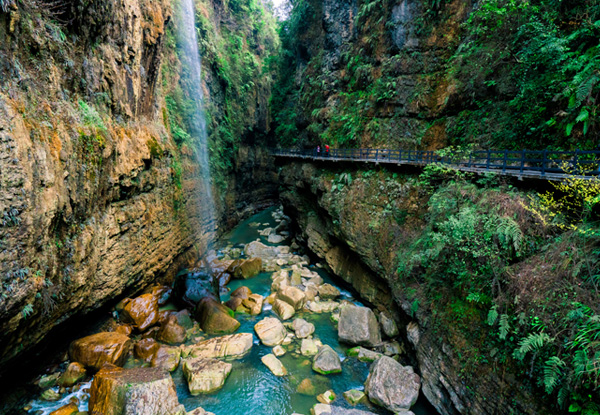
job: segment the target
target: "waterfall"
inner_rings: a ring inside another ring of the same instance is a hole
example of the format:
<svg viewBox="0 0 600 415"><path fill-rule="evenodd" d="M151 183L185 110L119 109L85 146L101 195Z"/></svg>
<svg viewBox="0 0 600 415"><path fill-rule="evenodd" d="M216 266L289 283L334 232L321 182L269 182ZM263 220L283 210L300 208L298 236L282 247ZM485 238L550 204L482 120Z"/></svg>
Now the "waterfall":
<svg viewBox="0 0 600 415"><path fill-rule="evenodd" d="M194 0L181 0L178 16L178 35L180 52L179 56L183 66L181 77L183 87L191 100L192 108L190 112L189 131L192 138L193 148L200 169L197 181L199 201L202 213L202 239L207 242L206 253L213 248L216 228L215 207L211 184L211 177L208 153L208 139L203 102L204 96L202 87L201 68L201 57L198 50L198 42L195 24L195 11Z"/></svg>

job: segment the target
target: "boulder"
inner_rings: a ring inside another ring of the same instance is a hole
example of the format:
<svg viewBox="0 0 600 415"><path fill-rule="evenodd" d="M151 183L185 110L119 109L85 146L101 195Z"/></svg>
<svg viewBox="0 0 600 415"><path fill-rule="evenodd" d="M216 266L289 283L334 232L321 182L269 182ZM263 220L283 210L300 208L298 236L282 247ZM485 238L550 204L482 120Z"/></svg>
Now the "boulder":
<svg viewBox="0 0 600 415"><path fill-rule="evenodd" d="M143 332L152 326L157 323L159 310L157 298L151 294L144 294L130 301L124 306L122 314L126 321L131 322L138 330Z"/></svg>
<svg viewBox="0 0 600 415"><path fill-rule="evenodd" d="M230 373L232 368L232 364L213 359L201 357L183 360L183 372L186 378L190 392L194 396L203 393L208 393L213 392L221 388L224 384L226 379Z"/></svg>
<svg viewBox="0 0 600 415"><path fill-rule="evenodd" d="M170 298L172 293L172 289L170 287L162 285L155 285L146 290L145 293L149 293L156 297L159 306L163 306L168 302Z"/></svg>
<svg viewBox="0 0 600 415"><path fill-rule="evenodd" d="M61 376L61 372L54 372L56 373L45 375L44 375L37 381L37 385L38 385L40 389L45 389L50 388L56 385L59 380Z"/></svg>
<svg viewBox="0 0 600 415"><path fill-rule="evenodd" d="M331 312L338 308L339 306L338 302L332 301L311 301L311 302L307 304L309 310L315 313L322 313Z"/></svg>
<svg viewBox="0 0 600 415"><path fill-rule="evenodd" d="M278 244L284 241L285 238L283 236L275 234L270 234L268 237L268 242L274 244Z"/></svg>
<svg viewBox="0 0 600 415"><path fill-rule="evenodd" d="M348 391L344 392L343 396L351 405L355 405L359 403L364 400L366 396L364 392L359 390L353 389Z"/></svg>
<svg viewBox="0 0 600 415"><path fill-rule="evenodd" d="M304 290L304 292L306 299L307 302L311 302L314 301L316 296L318 296L318 292L317 288L311 285L312 286L306 286Z"/></svg>
<svg viewBox="0 0 600 415"><path fill-rule="evenodd" d="M384 355L391 356L398 355L404 353L404 347L399 342L395 341L390 341L392 342L385 342L377 349L382 351Z"/></svg>
<svg viewBox="0 0 600 415"><path fill-rule="evenodd" d="M230 335L213 338L184 348L182 351L183 356L211 358L240 357L244 355L252 348L253 342L253 335L250 333L240 333L238 334Z"/></svg>
<svg viewBox="0 0 600 415"><path fill-rule="evenodd" d="M48 401L52 402L57 401L61 398L61 395L53 389L47 389L40 395L40 399L44 401Z"/></svg>
<svg viewBox="0 0 600 415"><path fill-rule="evenodd" d="M251 289L245 286L241 286L232 292L230 296L231 298L236 297L242 299L247 299L252 293Z"/></svg>
<svg viewBox="0 0 600 415"><path fill-rule="evenodd" d="M111 365L107 365L95 375L90 389L89 410L90 414L117 415L153 415L157 414L172 415L185 415L185 409L179 403L173 381L168 372L158 368L144 368L122 369Z"/></svg>
<svg viewBox="0 0 600 415"><path fill-rule="evenodd" d="M298 318L293 321L292 326L295 332L296 337L300 339L306 338L314 333L316 327L312 324L303 319Z"/></svg>
<svg viewBox="0 0 600 415"><path fill-rule="evenodd" d="M158 349L159 345L155 339L149 338L145 338L147 339L142 339L136 342L134 346L134 356L139 359L146 361L150 361Z"/></svg>
<svg viewBox="0 0 600 415"><path fill-rule="evenodd" d="M280 345L273 347L272 351L275 356L280 357L286 354L286 350Z"/></svg>
<svg viewBox="0 0 600 415"><path fill-rule="evenodd" d="M194 323L190 315L190 312L186 309L185 309L175 313L175 315L179 324L186 329L189 329L193 327Z"/></svg>
<svg viewBox="0 0 600 415"><path fill-rule="evenodd" d="M285 288L291 285L290 279L287 271L281 271L278 275L273 278L273 281L271 285L271 290L274 294Z"/></svg>
<svg viewBox="0 0 600 415"><path fill-rule="evenodd" d="M132 326L131 325L121 324L116 327L114 331L117 333L123 334L127 336L130 336L133 330Z"/></svg>
<svg viewBox="0 0 600 415"><path fill-rule="evenodd" d="M383 334L389 338L393 338L399 335L399 330L396 323L386 311L379 313L379 320Z"/></svg>
<svg viewBox="0 0 600 415"><path fill-rule="evenodd" d="M234 311L240 313L246 313L248 310L243 304L244 299L243 299L239 297L231 297L226 303L225 301L225 306Z"/></svg>
<svg viewBox="0 0 600 415"><path fill-rule="evenodd" d="M288 303L278 299L276 299L273 304L272 309L283 321L287 320L293 317L295 313L294 307L289 304Z"/></svg>
<svg viewBox="0 0 600 415"><path fill-rule="evenodd" d="M306 299L304 292L297 288L292 286L288 286L279 291L277 295L278 299L286 302L292 306L296 310L301 310L304 306Z"/></svg>
<svg viewBox="0 0 600 415"><path fill-rule="evenodd" d="M262 320L255 324L254 329L262 343L267 346L275 346L281 344L287 334L286 330L282 323L276 318L269 317Z"/></svg>
<svg viewBox="0 0 600 415"><path fill-rule="evenodd" d="M233 311L220 303L211 297L206 297L199 302L194 314L196 319L199 323L203 331L209 334L228 334L234 332L239 328L240 324L233 316Z"/></svg>
<svg viewBox="0 0 600 415"><path fill-rule="evenodd" d="M157 339L162 342L173 345L174 344L179 344L184 342L186 337L186 332L185 328L178 323L178 319L175 315L171 315L161 327L157 335Z"/></svg>
<svg viewBox="0 0 600 415"><path fill-rule="evenodd" d="M173 289L175 298L185 307L194 308L204 297L210 297L218 301L220 301L218 281L209 273L204 271L202 272L188 273L178 274L175 280Z"/></svg>
<svg viewBox="0 0 600 415"><path fill-rule="evenodd" d="M311 409L311 414L314 415L325 415L332 414L332 410L330 405L326 404L319 403L314 405Z"/></svg>
<svg viewBox="0 0 600 415"><path fill-rule="evenodd" d="M261 358L262 363L265 364L274 375L279 377L287 375L287 370L281 362L275 355L271 354L267 354Z"/></svg>
<svg viewBox="0 0 600 415"><path fill-rule="evenodd" d="M348 356L355 357L359 360L363 362L373 362L382 356L382 354L366 349L362 347L358 346L348 350L347 352Z"/></svg>
<svg viewBox="0 0 600 415"><path fill-rule="evenodd" d="M341 295L340 291L335 287L332 285L328 284L325 284L318 286L317 291L318 289L318 294L320 298L326 300L331 299L335 299Z"/></svg>
<svg viewBox="0 0 600 415"><path fill-rule="evenodd" d="M151 362L152 367L158 367L170 372L174 371L178 366L180 361L181 351L180 347L164 346L160 346L154 355Z"/></svg>
<svg viewBox="0 0 600 415"><path fill-rule="evenodd" d="M258 241L254 241L246 245L244 252L247 257L256 257L264 259L273 259L278 256L278 252L277 247L270 247Z"/></svg>
<svg viewBox="0 0 600 415"><path fill-rule="evenodd" d="M317 396L317 400L322 403L327 404L331 404L336 398L335 394L332 390L328 390L323 393Z"/></svg>
<svg viewBox="0 0 600 415"><path fill-rule="evenodd" d="M313 361L312 369L316 372L324 375L336 373L341 373L342 369L340 359L337 353L328 345L325 345L319 349L319 350Z"/></svg>
<svg viewBox="0 0 600 415"><path fill-rule="evenodd" d="M214 413L208 412L203 409L203 408L200 407L186 413L188 414L185 415L215 415Z"/></svg>
<svg viewBox="0 0 600 415"><path fill-rule="evenodd" d="M262 268L262 259L258 257L245 260L240 259L233 261L227 271L235 278L240 279L247 279L253 277L257 275L261 272Z"/></svg>
<svg viewBox="0 0 600 415"><path fill-rule="evenodd" d="M379 324L372 310L366 307L360 307L349 304L345 304L341 309L338 327L338 336L341 341L346 343L371 347L378 346L381 342L381 337L379 328Z"/></svg>
<svg viewBox="0 0 600 415"><path fill-rule="evenodd" d="M318 353L318 349L317 345L314 340L310 339L303 339L301 345L301 354L305 356L313 356L317 354Z"/></svg>
<svg viewBox="0 0 600 415"><path fill-rule="evenodd" d="M246 307L251 315L257 315L261 313L264 300L264 297L258 294L251 294L248 299L243 300L243 306Z"/></svg>
<svg viewBox="0 0 600 415"><path fill-rule="evenodd" d="M72 342L69 348L69 355L72 361L78 362L82 365L95 371L100 369L104 363L110 363L121 367L125 362L130 351L132 343L129 337L119 333L113 332L102 332L79 339Z"/></svg>
<svg viewBox="0 0 600 415"><path fill-rule="evenodd" d="M420 386L420 379L419 375L415 374L412 367L408 366L403 366L392 358L386 356L382 356L371 366L368 377L365 383L365 391L368 396L370 401L393 412L409 409L414 405L418 398Z"/></svg>
<svg viewBox="0 0 600 415"><path fill-rule="evenodd" d="M86 370L84 366L77 362L71 362L65 371L58 380L58 385L62 387L70 387L74 385L86 377Z"/></svg>
<svg viewBox="0 0 600 415"><path fill-rule="evenodd" d="M78 413L79 411L78 407L79 406L74 403L70 403L66 405L65 405L54 411L49 414L51 415L73 415Z"/></svg>

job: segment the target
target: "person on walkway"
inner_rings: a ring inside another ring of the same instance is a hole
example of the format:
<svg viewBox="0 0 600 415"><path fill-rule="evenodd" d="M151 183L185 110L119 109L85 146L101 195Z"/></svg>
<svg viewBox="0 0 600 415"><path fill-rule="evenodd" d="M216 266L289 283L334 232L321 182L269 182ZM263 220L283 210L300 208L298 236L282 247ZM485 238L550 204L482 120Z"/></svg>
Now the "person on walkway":
<svg viewBox="0 0 600 415"><path fill-rule="evenodd" d="M329 157L329 154L330 148L328 144L326 144L325 147L325 156L328 157Z"/></svg>
<svg viewBox="0 0 600 415"><path fill-rule="evenodd" d="M319 144L316 149L316 156L319 157L320 155L321 149Z"/></svg>

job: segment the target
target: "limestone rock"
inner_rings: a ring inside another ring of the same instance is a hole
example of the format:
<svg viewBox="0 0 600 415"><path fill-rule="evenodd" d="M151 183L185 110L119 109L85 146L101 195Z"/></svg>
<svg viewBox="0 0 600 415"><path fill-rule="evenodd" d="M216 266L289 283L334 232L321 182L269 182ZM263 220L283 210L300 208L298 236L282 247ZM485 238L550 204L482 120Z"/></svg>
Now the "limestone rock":
<svg viewBox="0 0 600 415"><path fill-rule="evenodd" d="M303 319L298 318L293 321L292 326L295 332L296 338L302 339L307 337L313 334L315 330L315 326L311 323L310 323Z"/></svg>
<svg viewBox="0 0 600 415"><path fill-rule="evenodd" d="M199 302L195 312L195 316L203 331L209 334L228 334L234 332L239 328L240 324L233 316L233 311L215 300L214 298L206 297Z"/></svg>
<svg viewBox="0 0 600 415"><path fill-rule="evenodd" d="M257 275L261 272L262 268L262 259L259 257L249 259L245 260L238 260L234 261L230 267L228 268L228 272L233 275L234 278L242 279L246 279L251 278Z"/></svg>
<svg viewBox="0 0 600 415"><path fill-rule="evenodd" d="M50 413L50 415L72 415L76 414L80 411L79 410L77 405L73 403L70 403Z"/></svg>
<svg viewBox="0 0 600 415"><path fill-rule="evenodd" d="M405 367L391 358L386 356L380 358L371 366L368 378L365 383L365 391L368 396L370 401L393 412L398 412L403 409L410 409L415 403L419 395L420 383L420 378L409 365Z"/></svg>
<svg viewBox="0 0 600 415"><path fill-rule="evenodd" d="M208 412L203 409L204 408L199 407L189 412L188 411L186 415L215 415L214 413Z"/></svg>
<svg viewBox="0 0 600 415"><path fill-rule="evenodd" d="M326 375L328 374L339 373L342 371L340 359L338 355L330 346L326 345L320 348L318 353L314 358L312 368L315 372Z"/></svg>
<svg viewBox="0 0 600 415"><path fill-rule="evenodd" d="M393 338L399 335L399 330L395 321L391 318L387 312L381 312L379 315L379 320L383 333L389 338Z"/></svg>
<svg viewBox="0 0 600 415"><path fill-rule="evenodd" d="M161 346L154 355L151 362L152 367L156 367L161 368L170 372L174 371L178 367L180 359L181 354L181 350L179 347L165 346Z"/></svg>
<svg viewBox="0 0 600 415"><path fill-rule="evenodd" d="M273 278L273 281L271 285L271 292L276 293L291 285L290 279L287 271L283 271Z"/></svg>
<svg viewBox="0 0 600 415"><path fill-rule="evenodd" d="M249 297L252 293L251 289L245 286L241 286L232 292L231 293L230 297L235 297L239 298L243 300L249 298Z"/></svg>
<svg viewBox="0 0 600 415"><path fill-rule="evenodd" d="M173 381L168 372L158 368L145 368L123 369L111 365L107 365L95 375L90 389L89 412L93 414L116 415L153 415L157 414L172 415L185 415L185 409L179 404Z"/></svg>
<svg viewBox="0 0 600 415"><path fill-rule="evenodd" d="M161 327L157 335L157 339L162 342L173 345L174 344L179 344L184 342L186 337L186 332L185 328L180 325L176 316L172 314Z"/></svg>
<svg viewBox="0 0 600 415"><path fill-rule="evenodd" d="M379 345L381 342L381 337L379 329L379 324L372 310L366 307L360 307L349 304L341 308L339 324L338 325L338 335L340 340L347 343L372 347Z"/></svg>
<svg viewBox="0 0 600 415"><path fill-rule="evenodd" d="M251 315L257 315L261 313L264 300L264 297L258 294L251 294L248 299L243 300L244 307L248 308Z"/></svg>
<svg viewBox="0 0 600 415"><path fill-rule="evenodd" d="M307 304L309 310L315 313L322 313L331 312L335 310L339 307L338 303L334 301L311 301L311 302Z"/></svg>
<svg viewBox="0 0 600 415"><path fill-rule="evenodd" d="M331 406L326 404L319 403L314 405L311 409L311 414L314 415L323 415L330 414L332 413Z"/></svg>
<svg viewBox="0 0 600 415"><path fill-rule="evenodd" d="M136 342L134 346L134 353L135 357L142 360L147 361L151 360L154 355L158 349L159 345L155 339L149 338L145 338L147 339L142 339Z"/></svg>
<svg viewBox="0 0 600 415"><path fill-rule="evenodd" d="M282 236L275 234L270 234L268 237L268 242L274 244L278 244L284 241L285 238Z"/></svg>
<svg viewBox="0 0 600 415"><path fill-rule="evenodd" d="M158 300L153 294L144 294L128 302L123 309L123 315L126 321L132 322L137 329L143 332L152 326L157 323L159 310L158 307Z"/></svg>
<svg viewBox="0 0 600 415"><path fill-rule="evenodd" d="M62 387L69 387L74 385L83 379L86 375L86 371L83 365L77 362L71 362L65 371L61 376L58 381L58 385Z"/></svg>
<svg viewBox="0 0 600 415"><path fill-rule="evenodd" d="M271 354L267 354L261 358L262 363L265 364L274 375L279 377L287 375L287 370L281 362L275 355Z"/></svg>
<svg viewBox="0 0 600 415"><path fill-rule="evenodd" d="M275 356L280 357L286 354L286 350L280 345L273 347L272 351Z"/></svg>
<svg viewBox="0 0 600 415"><path fill-rule="evenodd" d="M79 339L71 343L69 350L69 354L72 361L78 362L87 368L95 370L99 370L105 362L120 366L124 364L131 349L131 340L125 335L113 332L102 332Z"/></svg>
<svg viewBox="0 0 600 415"><path fill-rule="evenodd" d="M287 334L286 330L282 323L276 318L269 317L262 320L257 323L254 328L261 342L267 346L275 346L281 344Z"/></svg>
<svg viewBox="0 0 600 415"><path fill-rule="evenodd" d="M364 392L359 390L353 389L348 391L344 392L343 396L350 404L355 405L359 403L364 400L366 396Z"/></svg>
<svg viewBox="0 0 600 415"><path fill-rule="evenodd" d="M40 396L41 400L53 402L54 401L58 401L61 397L61 395L53 389L46 389Z"/></svg>
<svg viewBox="0 0 600 415"><path fill-rule="evenodd" d="M326 300L331 299L335 299L341 295L340 290L335 287L332 285L328 284L325 284L318 286L318 294L320 298Z"/></svg>
<svg viewBox="0 0 600 415"><path fill-rule="evenodd" d="M301 345L301 354L305 356L313 356L317 354L318 352L318 348L314 340L310 339L303 339Z"/></svg>
<svg viewBox="0 0 600 415"><path fill-rule="evenodd" d="M256 257L264 259L271 259L276 257L278 253L277 247L270 247L258 241L254 241L246 245L244 252L247 257Z"/></svg>
<svg viewBox="0 0 600 415"><path fill-rule="evenodd" d="M322 403L327 404L331 404L336 398L335 394L332 390L328 390L323 393L317 396L317 400Z"/></svg>
<svg viewBox="0 0 600 415"><path fill-rule="evenodd" d="M284 301L277 299L273 302L272 310L283 320L287 320L293 317L295 313L293 306Z"/></svg>
<svg viewBox="0 0 600 415"><path fill-rule="evenodd" d="M183 372L186 378L190 392L194 396L203 393L209 393L220 389L224 384L226 379L230 373L232 368L232 364L213 359L200 357L198 358L186 359L183 363Z"/></svg>
<svg viewBox="0 0 600 415"><path fill-rule="evenodd" d="M244 299L239 297L231 297L226 303L225 301L225 306L234 311L240 313L245 313L249 310L243 305Z"/></svg>
<svg viewBox="0 0 600 415"><path fill-rule="evenodd" d="M186 347L182 351L182 355L185 357L189 356L194 357L214 358L235 357L240 357L244 355L252 348L253 342L253 335L250 333L240 333L238 334L230 335L218 337L203 341L197 344Z"/></svg>
<svg viewBox="0 0 600 415"><path fill-rule="evenodd" d="M58 372L51 374L47 375L43 375L37 382L37 384L40 388L41 389L46 389L55 386L59 380L61 376L60 372Z"/></svg>
<svg viewBox="0 0 600 415"><path fill-rule="evenodd" d="M363 362L373 362L382 356L382 354L366 349L362 347L358 346L348 350L348 356L355 357L359 360Z"/></svg>
<svg viewBox="0 0 600 415"><path fill-rule="evenodd" d="M280 300L282 300L294 307L294 310L301 310L304 306L306 299L305 294L301 290L297 288L292 286L288 286L279 291L277 297Z"/></svg>

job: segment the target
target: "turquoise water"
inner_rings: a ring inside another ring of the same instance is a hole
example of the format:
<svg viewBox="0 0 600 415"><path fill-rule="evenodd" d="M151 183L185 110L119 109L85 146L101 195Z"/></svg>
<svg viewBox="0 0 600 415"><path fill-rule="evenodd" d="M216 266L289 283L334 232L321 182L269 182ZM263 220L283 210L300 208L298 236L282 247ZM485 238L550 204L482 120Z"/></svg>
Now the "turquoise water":
<svg viewBox="0 0 600 415"><path fill-rule="evenodd" d="M343 397L344 392L351 389L363 390L370 364L346 357L347 346L339 343L336 328L330 317L330 313L319 314L300 312L294 317L300 317L316 325L313 337L335 349L342 359L342 374L324 376L316 373L311 368L312 361L310 357L305 357L296 352L301 345L296 341L284 347L288 353L279 358L288 371L288 375L283 377L275 377L259 359L265 355L271 353L271 348L261 344L256 336L253 348L248 355L239 360L232 361L233 369L223 388L213 394L194 397L190 395L180 368L173 375L180 401L188 411L199 406L218 415L243 415L249 413L268 415L290 415L295 412L308 415L312 406L317 403L316 396L306 396L296 392L297 387L304 378L311 379L318 394L330 389L338 396L333 405L345 407L351 406ZM261 212L243 222L221 241L234 246L248 243L257 239L266 244L266 238L259 235L258 230L267 227L274 227L278 224L272 218L272 209ZM247 286L255 293L265 296L270 295L271 273L262 273L250 280L232 280L228 285L231 291L241 286ZM258 316L240 314L235 315L242 324L238 332L254 333L253 326L262 319L274 315L272 311L266 310ZM438 413L422 397L412 409L416 415L434 415ZM391 414L391 412L373 405L358 404L356 408L370 411L377 414ZM324 271L313 268L329 283L336 285L335 281ZM346 299L356 302L348 291L341 290ZM222 300L227 301L230 294L224 294ZM253 223L261 223L260 227L248 226Z"/></svg>

